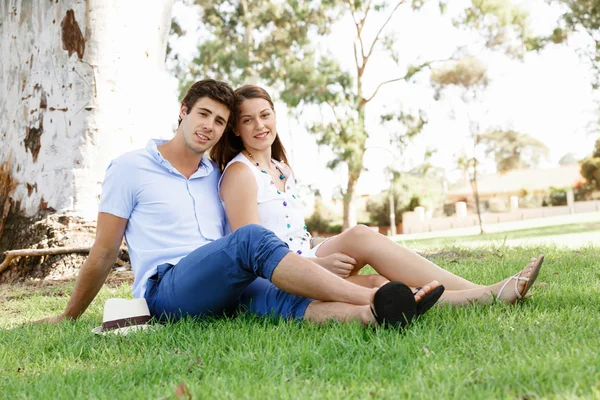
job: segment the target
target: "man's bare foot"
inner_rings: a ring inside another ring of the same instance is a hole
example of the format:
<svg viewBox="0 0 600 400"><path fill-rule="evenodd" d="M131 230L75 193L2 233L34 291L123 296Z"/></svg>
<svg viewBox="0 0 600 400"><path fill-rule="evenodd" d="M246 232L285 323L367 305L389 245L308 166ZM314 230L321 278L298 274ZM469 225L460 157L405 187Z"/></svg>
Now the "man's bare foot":
<svg viewBox="0 0 600 400"><path fill-rule="evenodd" d="M520 272L509 278L490 287L493 295L499 300L509 303L514 303L526 297L528 291L534 283L538 275L543 262L544 256L542 255L537 258L532 258L530 263Z"/></svg>

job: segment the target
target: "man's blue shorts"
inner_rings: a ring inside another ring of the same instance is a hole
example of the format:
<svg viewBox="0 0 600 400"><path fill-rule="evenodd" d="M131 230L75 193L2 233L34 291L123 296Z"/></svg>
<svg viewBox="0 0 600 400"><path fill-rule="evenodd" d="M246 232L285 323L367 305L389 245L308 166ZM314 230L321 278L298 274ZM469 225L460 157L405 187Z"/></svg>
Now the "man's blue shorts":
<svg viewBox="0 0 600 400"><path fill-rule="evenodd" d="M158 266L157 273L148 280L145 295L151 314L161 319L176 320L184 316L219 316L232 313L239 308L260 316L272 315L287 318L302 319L307 306L313 300L289 294L279 289L269 282L275 268L284 256L290 252L286 243L282 241L272 232L258 225L247 225L227 236L198 248L175 264L163 264Z"/></svg>

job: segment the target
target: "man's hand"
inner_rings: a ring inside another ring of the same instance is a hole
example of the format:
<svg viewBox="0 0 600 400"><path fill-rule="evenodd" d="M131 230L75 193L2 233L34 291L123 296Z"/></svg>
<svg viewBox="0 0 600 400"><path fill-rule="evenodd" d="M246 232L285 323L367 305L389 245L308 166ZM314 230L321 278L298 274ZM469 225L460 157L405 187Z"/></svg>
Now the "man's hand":
<svg viewBox="0 0 600 400"><path fill-rule="evenodd" d="M337 275L343 278L348 277L354 268L357 263L355 259L345 254L341 253L334 253L327 256L314 259L315 262L324 268Z"/></svg>
<svg viewBox="0 0 600 400"><path fill-rule="evenodd" d="M72 294L65 310L62 314L35 321L32 323L43 324L54 324L59 323L66 319L77 319L87 308L101 288L112 268L119 252L120 246L128 220L106 213L99 212L98 216L96 232L96 238L89 255L80 270Z"/></svg>
<svg viewBox="0 0 600 400"><path fill-rule="evenodd" d="M68 318L64 315L66 314L60 314L60 315L49 317L34 321L31 322L34 324L56 324L61 322Z"/></svg>

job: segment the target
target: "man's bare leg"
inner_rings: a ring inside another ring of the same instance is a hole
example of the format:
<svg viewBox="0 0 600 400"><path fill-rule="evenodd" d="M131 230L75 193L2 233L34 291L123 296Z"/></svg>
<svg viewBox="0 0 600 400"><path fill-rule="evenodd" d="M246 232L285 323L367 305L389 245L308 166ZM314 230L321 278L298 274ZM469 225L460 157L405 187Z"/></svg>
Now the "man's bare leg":
<svg viewBox="0 0 600 400"><path fill-rule="evenodd" d="M375 324L376 321L369 305L354 305L345 303L335 302L314 301L309 304L306 310L304 317L305 320L316 323L322 323L332 320L342 322L358 321L364 325ZM415 299L418 303L427 293L429 293L439 286L439 282L433 281L418 291L415 295Z"/></svg>
<svg viewBox="0 0 600 400"><path fill-rule="evenodd" d="M372 303L374 295L377 289L368 288L354 284L341 278L316 264L294 253L290 252L282 259L273 272L271 279L272 283L281 289L291 294L328 302L339 302L357 305L363 305L368 306Z"/></svg>
<svg viewBox="0 0 600 400"><path fill-rule="evenodd" d="M355 284L369 288L378 288L389 282L389 279L377 274L369 274L365 275L351 275L344 279Z"/></svg>

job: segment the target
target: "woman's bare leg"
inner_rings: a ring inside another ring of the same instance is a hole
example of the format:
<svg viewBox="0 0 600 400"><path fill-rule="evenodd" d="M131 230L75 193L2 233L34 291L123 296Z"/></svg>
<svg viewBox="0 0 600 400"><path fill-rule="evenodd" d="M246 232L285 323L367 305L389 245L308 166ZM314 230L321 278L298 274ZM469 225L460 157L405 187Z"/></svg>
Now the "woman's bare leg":
<svg viewBox="0 0 600 400"><path fill-rule="evenodd" d="M472 303L476 303L485 304L492 303L495 299L501 301L509 303L515 303L519 298L523 298L533 283L541 266L541 259L539 265L537 258L532 258L530 264L525 267L518 276L525 279L514 280L516 278L509 278L495 284L474 289L453 291L445 291L439 301L439 304L445 304L460 305ZM502 286L505 289L500 293Z"/></svg>
<svg viewBox="0 0 600 400"><path fill-rule="evenodd" d="M455 275L431 262L405 247L394 242L382 235L363 225L358 225L324 242L317 251L317 257L323 257L338 252L344 253L356 259L358 265L352 273L357 273L364 265L369 264L381 275L392 281L400 281L410 286L422 286L429 282L436 280L445 286L446 290L462 290L482 288L481 286Z"/></svg>

